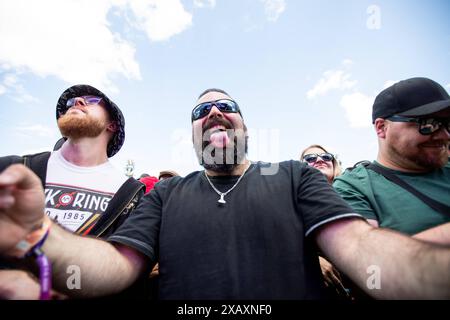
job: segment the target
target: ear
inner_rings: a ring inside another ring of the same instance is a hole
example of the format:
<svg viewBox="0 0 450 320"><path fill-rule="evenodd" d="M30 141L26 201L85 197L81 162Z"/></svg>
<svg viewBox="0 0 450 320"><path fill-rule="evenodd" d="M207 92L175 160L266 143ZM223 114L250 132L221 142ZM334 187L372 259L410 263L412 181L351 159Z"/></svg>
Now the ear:
<svg viewBox="0 0 450 320"><path fill-rule="evenodd" d="M374 125L376 133L379 138L384 139L386 136L386 132L388 125L388 124L385 119L379 118L378 117L375 121Z"/></svg>
<svg viewBox="0 0 450 320"><path fill-rule="evenodd" d="M113 132L113 133L117 132L119 128L117 123L116 121L112 121L108 124L107 129L107 131Z"/></svg>

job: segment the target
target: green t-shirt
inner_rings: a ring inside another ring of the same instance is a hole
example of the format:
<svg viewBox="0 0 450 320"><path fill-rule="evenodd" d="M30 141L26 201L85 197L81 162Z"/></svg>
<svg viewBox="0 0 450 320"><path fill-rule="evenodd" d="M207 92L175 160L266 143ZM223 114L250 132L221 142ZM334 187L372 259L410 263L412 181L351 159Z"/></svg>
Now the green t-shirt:
<svg viewBox="0 0 450 320"><path fill-rule="evenodd" d="M378 221L380 227L384 227L396 230L411 235L450 221L450 214L444 214L437 212L408 191L375 172L361 165L351 171L347 171L336 179L333 185L336 190L356 212L368 219L373 219ZM429 197L450 206L450 160L445 167L425 174L406 173L384 168L394 173L406 182Z"/></svg>

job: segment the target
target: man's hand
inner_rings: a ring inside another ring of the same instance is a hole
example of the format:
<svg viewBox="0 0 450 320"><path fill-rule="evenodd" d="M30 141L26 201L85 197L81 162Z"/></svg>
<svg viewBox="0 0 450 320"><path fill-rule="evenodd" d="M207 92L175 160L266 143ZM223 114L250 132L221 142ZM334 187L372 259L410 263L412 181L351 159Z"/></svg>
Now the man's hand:
<svg viewBox="0 0 450 320"><path fill-rule="evenodd" d="M0 175L0 254L3 254L11 249L28 234L35 229L39 228L42 224L44 216L44 209L45 197L40 179L29 169L23 165L19 164L14 164L5 169Z"/></svg>
<svg viewBox="0 0 450 320"><path fill-rule="evenodd" d="M0 270L0 299L15 300L38 300L40 295L40 287L38 282L36 278L32 275L24 271L18 270Z"/></svg>
<svg viewBox="0 0 450 320"><path fill-rule="evenodd" d="M338 270L327 260L324 258L319 256L319 260L326 287L330 288L335 290L336 294L342 297L349 297L349 295L342 283L342 280Z"/></svg>
<svg viewBox="0 0 450 320"><path fill-rule="evenodd" d="M0 299L13 300L38 300L40 297L40 285L38 280L35 276L28 272L21 270L0 270ZM51 292L51 300L60 300L67 299L67 296L53 290Z"/></svg>

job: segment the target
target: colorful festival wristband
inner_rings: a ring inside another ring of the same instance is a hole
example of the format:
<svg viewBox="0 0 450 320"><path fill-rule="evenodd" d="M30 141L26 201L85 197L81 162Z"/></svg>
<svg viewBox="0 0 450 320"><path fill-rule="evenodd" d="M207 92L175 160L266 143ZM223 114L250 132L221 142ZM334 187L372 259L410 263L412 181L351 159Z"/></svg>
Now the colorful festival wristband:
<svg viewBox="0 0 450 320"><path fill-rule="evenodd" d="M24 239L20 241L12 251L8 252L8 255L19 258L23 258L35 255L39 269L40 289L40 300L50 300L51 296L51 277L52 271L50 262L41 249L49 233L52 221L46 214L42 226L38 229L32 232Z"/></svg>
<svg viewBox="0 0 450 320"><path fill-rule="evenodd" d="M39 243L41 247L49 232L52 222L52 220L45 214L44 219L41 227L33 231L26 236L23 240L19 241L13 249L6 253L9 256L20 258L25 258Z"/></svg>

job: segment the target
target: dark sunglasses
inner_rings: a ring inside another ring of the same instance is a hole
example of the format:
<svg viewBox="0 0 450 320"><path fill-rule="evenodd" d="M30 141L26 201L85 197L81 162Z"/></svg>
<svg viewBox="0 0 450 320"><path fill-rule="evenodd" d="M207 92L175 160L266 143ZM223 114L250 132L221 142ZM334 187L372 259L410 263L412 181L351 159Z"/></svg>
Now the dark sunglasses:
<svg viewBox="0 0 450 320"><path fill-rule="evenodd" d="M87 96L83 96L71 98L72 99L67 100L66 106L69 107L71 107L75 105L78 98L82 100L84 105L90 105L99 104L102 99L101 97L88 95Z"/></svg>
<svg viewBox="0 0 450 320"><path fill-rule="evenodd" d="M192 115L191 120L194 121L202 118L209 114L213 106L216 106L221 112L232 113L241 113L238 105L235 101L228 99L221 99L215 101L205 102L198 105L194 107L192 111Z"/></svg>
<svg viewBox="0 0 450 320"><path fill-rule="evenodd" d="M429 135L439 130L443 126L450 134L450 118L442 119L444 118L415 118L405 117L397 115L394 115L385 119L395 122L410 122L417 123L419 127L419 133L423 135Z"/></svg>
<svg viewBox="0 0 450 320"><path fill-rule="evenodd" d="M324 161L328 162L333 160L334 158L334 156L330 153L324 153L320 154L308 154L304 155L303 160L303 161L308 163L311 164L316 162L319 156L323 161Z"/></svg>

